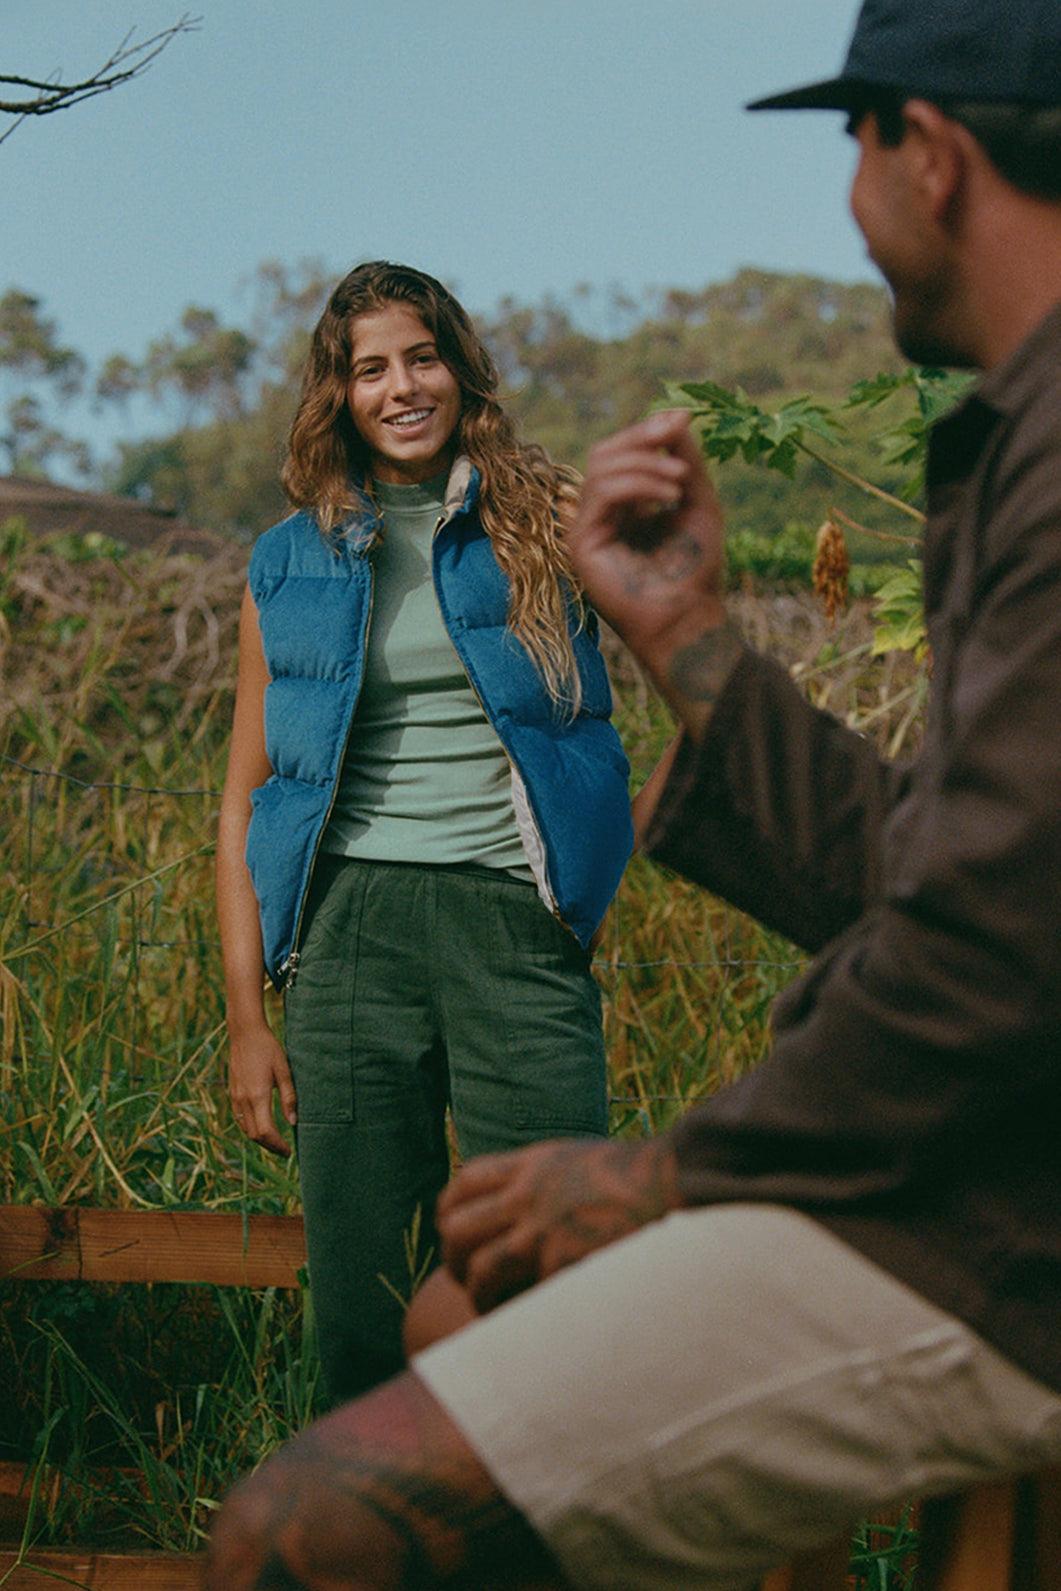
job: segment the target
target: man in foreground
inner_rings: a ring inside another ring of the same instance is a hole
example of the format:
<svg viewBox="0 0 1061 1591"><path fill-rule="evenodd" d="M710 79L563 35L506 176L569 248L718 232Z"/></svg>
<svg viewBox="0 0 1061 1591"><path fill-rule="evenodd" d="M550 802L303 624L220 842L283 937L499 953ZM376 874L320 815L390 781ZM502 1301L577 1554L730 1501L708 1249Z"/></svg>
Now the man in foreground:
<svg viewBox="0 0 1061 1591"><path fill-rule="evenodd" d="M439 1215L449 1266L487 1317L416 1358L412 1372L311 1427L236 1491L219 1517L206 1584L213 1589L459 1586L751 1587L766 1569L883 1503L1061 1459L1061 1158L1058 1153L1061 1002L1061 115L1061 6L1046 0L866 0L842 77L763 105L842 107L861 148L851 207L894 296L896 338L909 359L982 368L980 389L935 431L929 465L924 588L933 654L933 699L922 757L907 773L880 765L869 745L805 704L782 671L745 648L722 603L722 517L683 416L658 414L593 451L572 542L586 592L645 664L684 728L647 842L651 852L821 954L775 1009L775 1050L764 1065L651 1143L555 1143L470 1163L443 1196Z"/></svg>

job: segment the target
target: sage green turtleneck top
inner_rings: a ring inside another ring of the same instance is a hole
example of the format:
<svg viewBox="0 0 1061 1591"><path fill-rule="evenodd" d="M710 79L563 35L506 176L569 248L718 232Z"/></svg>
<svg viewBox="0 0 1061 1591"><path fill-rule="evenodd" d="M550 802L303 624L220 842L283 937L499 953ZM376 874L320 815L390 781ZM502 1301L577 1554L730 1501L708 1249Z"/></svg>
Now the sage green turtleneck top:
<svg viewBox="0 0 1061 1591"><path fill-rule="evenodd" d="M417 485L374 484L373 491L383 515L384 533L373 552L373 596L362 688L345 755L336 803L321 844L326 851L364 859L440 864L471 863L499 868L532 880L514 816L509 761L470 684L443 621L432 577L432 539L443 508L446 474Z"/></svg>

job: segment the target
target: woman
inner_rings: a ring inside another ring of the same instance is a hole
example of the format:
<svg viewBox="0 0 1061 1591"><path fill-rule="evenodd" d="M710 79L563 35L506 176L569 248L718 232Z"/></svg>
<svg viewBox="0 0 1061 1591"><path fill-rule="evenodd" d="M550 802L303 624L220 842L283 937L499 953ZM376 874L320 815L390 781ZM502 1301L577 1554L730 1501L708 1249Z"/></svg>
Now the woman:
<svg viewBox="0 0 1061 1591"><path fill-rule="evenodd" d="M497 373L464 310L437 280L409 268L378 262L360 265L337 286L314 333L282 482L297 511L256 542L242 609L235 719L218 842L218 901L228 997L231 1103L244 1132L269 1151L289 1152L273 1118L273 1089L297 1139L311 1283L327 1389L334 1400L363 1390L401 1367L401 1300L436 1261L433 1204L448 1175L447 1102L463 1158L552 1135L606 1133L606 1087L598 994L587 949L620 878L631 846L626 760L609 721L610 695L595 626L571 579L559 528L575 497L574 476L518 440L496 397ZM285 996L285 1048L271 1034L263 1008L262 966Z"/></svg>

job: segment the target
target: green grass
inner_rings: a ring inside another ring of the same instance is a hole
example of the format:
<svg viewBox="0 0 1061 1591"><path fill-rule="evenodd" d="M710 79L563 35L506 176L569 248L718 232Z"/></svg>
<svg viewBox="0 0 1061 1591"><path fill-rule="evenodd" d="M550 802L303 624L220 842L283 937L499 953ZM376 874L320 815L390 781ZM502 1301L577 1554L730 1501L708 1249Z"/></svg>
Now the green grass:
<svg viewBox="0 0 1061 1591"><path fill-rule="evenodd" d="M202 1287L91 1287L63 1284L26 1284L0 1315L0 1331L24 1392L10 1450L33 1461L34 1488L23 1540L28 1545L92 1544L190 1553L203 1545L211 1512L226 1489L308 1421L314 1408L317 1374L308 1295Z"/></svg>

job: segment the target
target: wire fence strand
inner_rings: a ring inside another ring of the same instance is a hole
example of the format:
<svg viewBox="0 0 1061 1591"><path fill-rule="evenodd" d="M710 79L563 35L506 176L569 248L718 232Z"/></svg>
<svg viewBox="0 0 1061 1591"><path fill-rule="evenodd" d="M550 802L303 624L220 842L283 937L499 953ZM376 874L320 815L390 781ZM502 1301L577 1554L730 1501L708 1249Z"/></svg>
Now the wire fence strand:
<svg viewBox="0 0 1061 1591"><path fill-rule="evenodd" d="M124 902L127 927L110 948L135 953L127 996L135 1002L140 1000L140 952L181 951L218 956L221 942L217 936L182 936L148 931L146 926L163 915L144 908L145 891L158 888L164 878L212 853L212 839L132 877L121 878L123 858L93 855L93 879L98 896L61 921L44 921L32 909L44 866L41 858L43 806L48 788L71 795L77 803L112 798L133 799L141 808L137 843L126 848L145 858L151 850L152 804L158 797L177 802L218 802L221 792L209 786L185 786L87 778L46 767L0 752L0 777L28 785L25 807L24 843L21 849L22 924L26 934L21 943L7 944L0 959L7 967L63 938L101 939L95 919ZM651 974L666 970L735 976L755 972L786 980L800 971L804 962L791 955L739 955L731 950L728 918L710 956L633 956L597 951L592 963L608 999L608 984L625 974ZM611 1094L610 1106L643 1113L649 1105L686 1105L687 1095L663 1091ZM622 925L617 922L611 936L618 945ZM216 824L216 809L209 814L211 834Z"/></svg>

